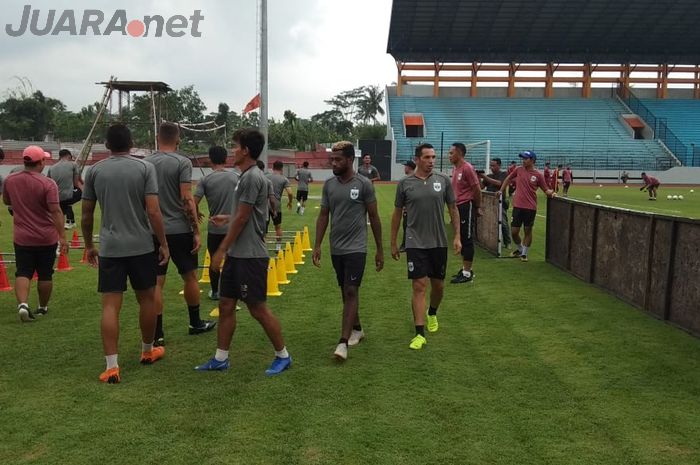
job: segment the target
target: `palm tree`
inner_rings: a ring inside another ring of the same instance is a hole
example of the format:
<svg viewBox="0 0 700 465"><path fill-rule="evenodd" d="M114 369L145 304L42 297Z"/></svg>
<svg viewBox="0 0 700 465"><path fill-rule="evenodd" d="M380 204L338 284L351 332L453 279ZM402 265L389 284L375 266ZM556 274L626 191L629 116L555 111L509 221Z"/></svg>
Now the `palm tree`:
<svg viewBox="0 0 700 465"><path fill-rule="evenodd" d="M385 111L382 106L384 98L384 91L377 86L365 86L363 89L363 93L357 101L357 108L356 119L365 123L372 122L377 123L376 115L378 114L382 116L385 115Z"/></svg>

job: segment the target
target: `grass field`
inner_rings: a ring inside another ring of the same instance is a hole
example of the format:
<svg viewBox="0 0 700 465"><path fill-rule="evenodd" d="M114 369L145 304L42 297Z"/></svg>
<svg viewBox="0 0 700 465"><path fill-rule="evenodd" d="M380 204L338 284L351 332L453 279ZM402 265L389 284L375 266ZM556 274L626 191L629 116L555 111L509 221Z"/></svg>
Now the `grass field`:
<svg viewBox="0 0 700 465"><path fill-rule="evenodd" d="M167 286L165 324L167 351L165 359L147 368L137 364L140 348L134 297L127 293L122 318L120 353L122 384L109 386L96 381L104 365L99 332L100 310L95 271L77 263L82 251L71 252L72 273L58 273L49 315L34 324L18 324L13 295L0 294L0 464L11 464L347 464L700 464L700 341L544 263L544 218L538 218L529 264L477 253L475 283L449 286L439 313L440 329L418 353L407 348L413 330L404 260L396 263L387 256L387 268L378 274L368 267L361 292L361 313L367 337L340 366L332 358L340 327L340 298L326 247L320 271L307 262L281 296L269 302L280 319L295 366L277 378L265 378L264 370L274 354L262 331L245 311L239 312L239 328L232 344L232 368L226 373L197 373L192 367L213 355L215 335L187 336L187 310L178 292L182 286L172 268ZM591 200L600 192L603 203L700 217L700 191L680 202L665 201L666 188L654 204L635 188L574 186L571 197ZM395 187L387 184L377 188L387 251L389 222ZM313 228L318 200L312 200L305 216L285 214L285 229ZM11 246L11 220L3 208L0 247L7 252ZM458 269L459 259L450 257L449 271ZM206 312L215 306L204 297L201 306ZM311 194L320 195L320 185L314 185Z"/></svg>

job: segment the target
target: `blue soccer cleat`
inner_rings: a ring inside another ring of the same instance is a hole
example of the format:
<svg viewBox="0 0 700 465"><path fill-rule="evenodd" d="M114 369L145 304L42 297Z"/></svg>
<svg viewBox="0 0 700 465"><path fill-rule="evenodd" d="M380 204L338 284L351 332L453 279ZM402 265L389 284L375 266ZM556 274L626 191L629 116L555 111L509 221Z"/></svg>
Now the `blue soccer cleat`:
<svg viewBox="0 0 700 465"><path fill-rule="evenodd" d="M200 371L221 371L229 369L229 358L223 361L219 361L213 357L205 363L201 365L195 367L195 370Z"/></svg>
<svg viewBox="0 0 700 465"><path fill-rule="evenodd" d="M269 368L265 371L266 375L271 376L277 375L281 373L291 367L292 360L291 356L286 358L275 357L275 358Z"/></svg>

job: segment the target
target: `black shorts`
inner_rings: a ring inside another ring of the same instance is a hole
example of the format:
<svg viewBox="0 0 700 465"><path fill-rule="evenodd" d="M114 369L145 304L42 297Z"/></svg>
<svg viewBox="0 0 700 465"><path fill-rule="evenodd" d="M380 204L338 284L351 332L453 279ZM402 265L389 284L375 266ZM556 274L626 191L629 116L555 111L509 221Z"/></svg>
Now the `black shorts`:
<svg viewBox="0 0 700 465"><path fill-rule="evenodd" d="M432 279L439 279L444 280L446 275L447 255L447 247L440 247L442 248L420 249L410 248L406 249L408 272L408 279L420 279L426 276Z"/></svg>
<svg viewBox="0 0 700 465"><path fill-rule="evenodd" d="M53 269L56 257L57 244L46 246L22 246L14 243L16 266L16 271L15 276L31 279L36 271L39 281L52 281Z"/></svg>
<svg viewBox="0 0 700 465"><path fill-rule="evenodd" d="M98 268L98 292L103 293L122 293L126 291L126 281L128 276L132 289L139 291L150 289L156 285L158 262L158 255L154 252L142 255L127 257L99 257Z"/></svg>
<svg viewBox="0 0 700 465"><path fill-rule="evenodd" d="M366 253L350 253L352 254L338 255L331 255L332 263L336 273L337 281L339 286L353 286L360 287L362 280L366 262Z"/></svg>
<svg viewBox="0 0 700 465"><path fill-rule="evenodd" d="M567 189L569 188L571 183L566 181L563 182L563 187Z"/></svg>
<svg viewBox="0 0 700 465"><path fill-rule="evenodd" d="M296 197L297 201L306 201L308 198L308 191L301 190L297 190L297 192Z"/></svg>
<svg viewBox="0 0 700 465"><path fill-rule="evenodd" d="M184 233L182 234L174 234L166 235L171 260L175 263L179 274L182 275L198 269L198 254L192 254L191 251L193 248L193 233ZM162 266L158 265L158 276L163 276L167 274L168 264ZM160 244L155 236L153 237L156 252L159 248Z"/></svg>
<svg viewBox="0 0 700 465"><path fill-rule="evenodd" d="M512 213L512 221L511 226L517 228L524 226L528 228L533 227L535 221L536 215L536 210L522 209L514 206Z"/></svg>
<svg viewBox="0 0 700 465"><path fill-rule="evenodd" d="M267 297L267 276L270 260L269 258L235 258L227 255L224 264L220 280L219 295L221 297L240 300L248 304L253 304L265 302Z"/></svg>
<svg viewBox="0 0 700 465"><path fill-rule="evenodd" d="M207 249L211 258L215 254L222 242L225 237L225 234L218 234L208 233L207 238Z"/></svg>
<svg viewBox="0 0 700 465"><path fill-rule="evenodd" d="M463 204L458 205L458 210L460 217L460 238L462 245L462 253L465 257L466 250L465 246L471 245L473 243L473 239L475 226L475 212L473 207L473 203L470 201Z"/></svg>
<svg viewBox="0 0 700 465"><path fill-rule="evenodd" d="M274 226L278 226L282 224L282 214L281 209L280 207L280 211L276 212L276 214L274 215L270 214L268 219L271 219Z"/></svg>

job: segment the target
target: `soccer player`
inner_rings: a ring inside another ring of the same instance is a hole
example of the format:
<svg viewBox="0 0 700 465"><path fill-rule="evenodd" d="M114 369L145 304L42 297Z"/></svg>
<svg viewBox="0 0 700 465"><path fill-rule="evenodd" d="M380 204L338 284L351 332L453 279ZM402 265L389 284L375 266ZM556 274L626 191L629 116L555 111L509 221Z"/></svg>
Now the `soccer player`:
<svg viewBox="0 0 700 465"><path fill-rule="evenodd" d="M553 170L552 183L549 187L556 193L560 192L559 191L559 181L560 173L563 167L560 163L557 167Z"/></svg>
<svg viewBox="0 0 700 465"><path fill-rule="evenodd" d="M562 173L563 193L564 197L568 197L568 192L570 187L573 182L573 174L570 166L567 166Z"/></svg>
<svg viewBox="0 0 700 465"><path fill-rule="evenodd" d="M475 252L473 238L475 218L482 215L481 202L481 185L477 174L473 166L465 160L466 148L464 144L458 142L451 145L449 152L449 159L454 167L451 182L455 197L460 220L460 239L462 246L461 251L463 259L463 265L450 282L454 284L471 282L474 277L472 269Z"/></svg>
<svg viewBox="0 0 700 465"><path fill-rule="evenodd" d="M209 148L209 156L213 171L200 180L196 188L194 196L198 211L197 212L198 218L201 216L199 212L199 204L204 197L207 201L210 218L223 214L228 214L233 201L233 195L240 175L236 172L225 169L225 165L227 157L227 150L219 145ZM228 223L218 225L209 221L207 239L207 249L210 256L216 252L228 229ZM219 281L220 273L219 268L210 267L209 272L211 288L208 295L211 300L219 300Z"/></svg>
<svg viewBox="0 0 700 465"><path fill-rule="evenodd" d="M283 232L282 227L282 194L286 191L288 199L287 207L291 212L293 196L289 181L282 173L283 167L283 163L278 160L273 163L273 172L268 174L268 178L271 182L273 187L274 203L274 213L271 217L276 233L276 250L281 250L282 236Z"/></svg>
<svg viewBox="0 0 700 465"><path fill-rule="evenodd" d="M192 164L190 160L176 152L180 139L179 127L172 123L161 123L157 137L159 151L147 158L155 166L159 192L159 200L171 259L175 264L184 283L184 297L187 304L189 316L189 334L193 335L207 332L213 329L217 322L200 319L200 298L197 273L198 267L198 252L200 248L200 238L197 211L191 188ZM158 312L156 331L156 346L164 345L164 335L162 318L163 310L163 293L168 267L168 262L158 267L158 276L156 292L156 300ZM158 238L154 237L156 248L162 244Z"/></svg>
<svg viewBox="0 0 700 465"><path fill-rule="evenodd" d="M427 287L430 282L430 305L427 318L429 332L437 332L438 326L437 312L443 296L447 259L447 238L444 222L444 205L448 204L454 235L453 247L456 255L461 252L461 244L459 230L459 214L455 204L454 192L448 177L433 171L435 160L435 150L431 144L421 144L415 149L416 169L414 174L401 180L397 185L395 204L391 226L391 252L394 259L399 261L400 253L397 244L397 238L403 207L407 210L407 222L406 247L408 277L412 282L412 306L415 329L415 335L409 345L409 349L420 350L426 344L425 331L425 302Z"/></svg>
<svg viewBox="0 0 700 465"><path fill-rule="evenodd" d="M552 182L553 172L550 166L550 162L546 162L543 174L546 183L549 187L551 189L553 184Z"/></svg>
<svg viewBox="0 0 700 465"><path fill-rule="evenodd" d="M283 340L280 324L266 304L268 267L270 260L264 239L266 222L268 215L268 182L263 172L256 168L256 162L265 144L264 136L256 129L239 129L233 135L234 144L233 148L234 164L242 171L234 195L228 232L212 259L212 267L218 268L225 256L226 258L221 276L219 309L220 313L215 356L195 369L201 371L224 370L229 368L229 349L236 326L235 306L238 300L245 302L252 316L263 328L275 350L275 359L266 371L266 375L277 375L290 367L292 362Z"/></svg>
<svg viewBox="0 0 700 465"><path fill-rule="evenodd" d="M484 183L486 192L498 192L507 176L507 173L501 169L502 165L502 160L499 158L494 158L490 160L489 166L491 173L487 175L477 173ZM510 229L508 221L508 214L507 214L509 206L508 199L504 198L502 200L502 207L501 230L504 246L509 249L511 242Z"/></svg>
<svg viewBox="0 0 700 465"><path fill-rule="evenodd" d="M58 188L55 182L41 174L45 161L50 155L38 146L29 146L23 150L24 170L9 175L5 180L3 194L3 202L13 209L13 239L15 252L16 268L15 294L18 306L18 317L21 322L33 322L35 318L28 305L28 301L31 279L36 271L38 278L37 288L39 304L36 314L47 315L48 305L52 290L52 278L57 246L59 243L61 253L68 253L68 245L65 238L63 216L59 206Z"/></svg>
<svg viewBox="0 0 700 465"><path fill-rule="evenodd" d="M644 183L644 186L640 188L640 191L647 190L649 194L649 200L657 200L657 191L660 184L659 180L652 176L648 175L644 172L642 172L641 177Z"/></svg>
<svg viewBox="0 0 700 465"><path fill-rule="evenodd" d="M59 197L61 210L65 216L65 229L75 228L75 217L72 205L80 201L82 194L82 182L78 166L73 160L71 152L66 149L59 150L59 162L49 168L47 176L55 181L59 188Z"/></svg>
<svg viewBox="0 0 700 465"><path fill-rule="evenodd" d="M313 264L320 268L321 246L330 218L331 224L330 242L331 258L341 292L343 309L341 337L333 355L342 362L348 358L348 346L357 345L365 337L359 316L359 292L365 267L367 251L367 230L364 219L369 215L376 246L375 265L377 273L383 268L384 258L381 234L381 224L377 208L377 201L372 183L367 179L355 173L353 167L355 152L353 144L344 140L333 145L330 159L334 176L327 180L323 187L320 212L316 224L316 238L313 253Z"/></svg>
<svg viewBox="0 0 700 465"><path fill-rule="evenodd" d="M298 182L296 198L297 200L297 208L296 212L301 215L304 215L306 201L308 200L309 185L313 180L311 173L308 168L309 164L308 161L304 161L301 169L298 169L295 178Z"/></svg>
<svg viewBox="0 0 700 465"><path fill-rule="evenodd" d="M111 152L110 157L93 165L86 176L83 199L81 228L84 237L87 260L93 266L98 267L98 290L102 295L102 309L101 332L107 369L98 377L100 381L111 384L119 383L121 379L118 361L119 318L128 276L139 306L139 320L142 342L141 364L151 364L164 357L165 347L153 347L156 322L156 284L157 266L167 263L169 252L158 199L158 186L154 166L148 162L130 156L129 152L133 145L130 130L124 124L114 124L107 130L106 146ZM94 211L98 202L102 213L100 231L100 251L93 244ZM155 250L152 233L159 239L159 248Z"/></svg>
<svg viewBox="0 0 700 465"><path fill-rule="evenodd" d="M371 164L371 156L368 154L363 156L363 161L362 165L358 167L358 174L362 175L368 179L373 183L380 180L380 175L378 169Z"/></svg>
<svg viewBox="0 0 700 465"><path fill-rule="evenodd" d="M537 191L538 187L542 189L548 197L552 197L556 194L547 184L543 175L535 168L536 154L532 151L526 151L519 154L523 164L507 177L499 191L499 195L503 195L506 186L514 179L517 185L514 196L511 229L513 241L517 248L511 253L512 257L519 257L524 262L528 262L528 252L532 242L532 232L536 216L537 206ZM520 229L524 225L524 237L521 242Z"/></svg>

